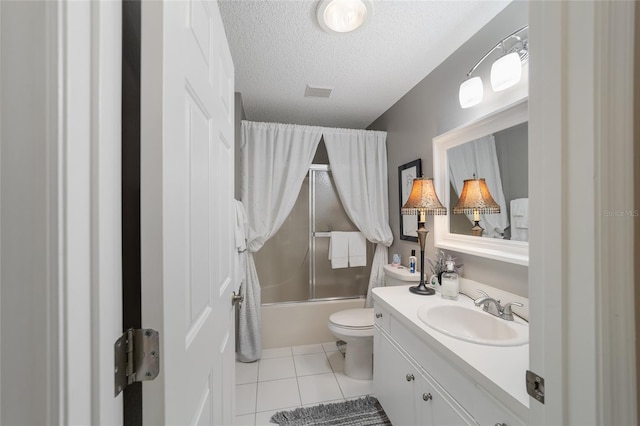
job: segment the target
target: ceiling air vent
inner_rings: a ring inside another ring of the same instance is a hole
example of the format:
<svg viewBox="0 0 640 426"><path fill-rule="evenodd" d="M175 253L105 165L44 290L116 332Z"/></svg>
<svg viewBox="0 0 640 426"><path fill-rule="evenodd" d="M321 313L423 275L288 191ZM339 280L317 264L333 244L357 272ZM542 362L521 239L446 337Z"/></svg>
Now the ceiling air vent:
<svg viewBox="0 0 640 426"><path fill-rule="evenodd" d="M332 90L331 88L324 88L312 87L308 85L306 87L305 93L305 97L306 97L329 98L331 94Z"/></svg>

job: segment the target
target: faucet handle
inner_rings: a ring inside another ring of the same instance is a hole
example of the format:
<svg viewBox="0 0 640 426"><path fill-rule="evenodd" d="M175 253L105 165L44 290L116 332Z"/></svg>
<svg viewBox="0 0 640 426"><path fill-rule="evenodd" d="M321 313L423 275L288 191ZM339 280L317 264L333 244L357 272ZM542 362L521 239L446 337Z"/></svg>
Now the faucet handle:
<svg viewBox="0 0 640 426"><path fill-rule="evenodd" d="M491 297L488 294L482 290L478 289L476 289L477 291L478 292L484 296L476 299L474 299L474 303L476 306L480 306L482 304L488 299Z"/></svg>
<svg viewBox="0 0 640 426"><path fill-rule="evenodd" d="M486 297L489 297L489 295L484 291L480 289L476 289L476 291Z"/></svg>
<svg viewBox="0 0 640 426"><path fill-rule="evenodd" d="M512 306L513 305L520 307L521 307L525 306L521 303L517 302L508 302L510 303L506 303L502 309L501 317L506 320L513 321L513 317Z"/></svg>

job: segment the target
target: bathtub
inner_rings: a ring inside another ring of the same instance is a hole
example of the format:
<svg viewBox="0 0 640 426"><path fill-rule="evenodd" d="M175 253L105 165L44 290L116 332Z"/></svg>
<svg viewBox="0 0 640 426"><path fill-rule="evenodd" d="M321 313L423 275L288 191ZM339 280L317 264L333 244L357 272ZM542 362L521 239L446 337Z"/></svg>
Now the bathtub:
<svg viewBox="0 0 640 426"><path fill-rule="evenodd" d="M352 299L326 300L318 301L278 303L262 305L262 345L264 349L320 343L335 341L336 339L328 328L328 321L331 314L345 309L364 308L365 298L354 298Z"/></svg>

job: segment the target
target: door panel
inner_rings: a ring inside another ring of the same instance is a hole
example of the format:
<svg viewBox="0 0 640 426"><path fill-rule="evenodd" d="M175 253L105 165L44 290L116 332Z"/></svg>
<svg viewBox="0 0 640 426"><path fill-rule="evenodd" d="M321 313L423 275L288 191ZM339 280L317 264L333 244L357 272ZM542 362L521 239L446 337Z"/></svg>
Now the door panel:
<svg viewBox="0 0 640 426"><path fill-rule="evenodd" d="M233 269L234 242L233 179L233 65L216 3L194 0L178 2L142 2L142 155L142 176L141 189L143 326L159 329L161 336L161 373L156 381L146 383L143 390L144 422L156 424L229 424L233 423L234 369L234 314L230 294L235 288Z"/></svg>

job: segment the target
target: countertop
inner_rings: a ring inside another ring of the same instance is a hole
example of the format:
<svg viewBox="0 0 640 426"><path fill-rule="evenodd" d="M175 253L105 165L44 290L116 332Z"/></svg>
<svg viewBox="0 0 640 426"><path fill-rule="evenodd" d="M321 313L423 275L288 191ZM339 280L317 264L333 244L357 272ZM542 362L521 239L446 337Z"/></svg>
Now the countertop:
<svg viewBox="0 0 640 426"><path fill-rule="evenodd" d="M470 298L461 294L457 301L442 299L439 293L432 296L422 296L411 293L406 286L373 288L374 304L387 310L413 333L435 351L453 363L455 367L469 376L513 412L524 419L528 419L529 396L526 391L525 373L529 367L529 344L511 347L482 345L457 339L442 333L424 324L418 317L418 309L424 305L453 305L466 306L477 309ZM528 324L517 317L516 322Z"/></svg>

